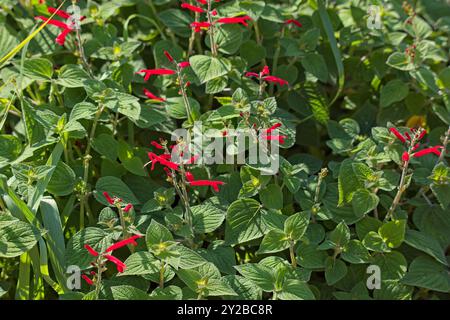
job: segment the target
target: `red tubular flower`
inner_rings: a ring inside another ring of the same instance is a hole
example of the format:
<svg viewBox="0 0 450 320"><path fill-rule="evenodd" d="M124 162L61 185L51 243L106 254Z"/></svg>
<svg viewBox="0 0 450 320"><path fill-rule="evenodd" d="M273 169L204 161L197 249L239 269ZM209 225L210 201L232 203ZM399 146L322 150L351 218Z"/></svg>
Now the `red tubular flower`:
<svg viewBox="0 0 450 320"><path fill-rule="evenodd" d="M143 91L146 96L147 97L152 100L158 101L161 102L167 101L164 98L158 97L152 93L148 90L144 88L144 90Z"/></svg>
<svg viewBox="0 0 450 320"><path fill-rule="evenodd" d="M391 133L392 133L403 143L407 142L406 141L405 137L401 134L399 132L396 128L393 127L389 129Z"/></svg>
<svg viewBox="0 0 450 320"><path fill-rule="evenodd" d="M263 67L263 69L260 74L261 76L265 76L270 74L270 70L268 66L267 65Z"/></svg>
<svg viewBox="0 0 450 320"><path fill-rule="evenodd" d="M172 56L171 57L170 53L165 50L164 49L164 54L169 61L169 62L173 62L174 60Z"/></svg>
<svg viewBox="0 0 450 320"><path fill-rule="evenodd" d="M107 253L104 257L115 264L118 272L121 273L123 273L125 271L126 267L126 265L121 261L117 258L111 255L107 255Z"/></svg>
<svg viewBox="0 0 450 320"><path fill-rule="evenodd" d="M175 71L170 69L167 69L162 68L158 69L143 69L135 73L138 73L136 74L145 73L144 80L147 81L149 80L152 75L170 75L175 74Z"/></svg>
<svg viewBox="0 0 450 320"><path fill-rule="evenodd" d="M193 30L196 32L201 32L204 28L204 30L208 30L211 25L209 22L193 22L192 24L191 22L191 27L195 29Z"/></svg>
<svg viewBox="0 0 450 320"><path fill-rule="evenodd" d="M418 143L412 148L412 152L413 151L417 150L420 146L420 144Z"/></svg>
<svg viewBox="0 0 450 320"><path fill-rule="evenodd" d="M94 284L92 280L86 275L82 274L84 275L81 275L81 276L86 282L88 284L92 286Z"/></svg>
<svg viewBox="0 0 450 320"><path fill-rule="evenodd" d="M245 75L245 77L259 77L259 75L257 73L253 72L246 72Z"/></svg>
<svg viewBox="0 0 450 320"><path fill-rule="evenodd" d="M301 26L302 28L302 24L297 20L293 19L289 19L285 21L285 24L293 24L300 28Z"/></svg>
<svg viewBox="0 0 450 320"><path fill-rule="evenodd" d="M124 240L118 242L112 245L106 249L106 252L110 252L116 250L129 244L131 244L135 246L137 245L136 239L138 239L142 237L141 235L134 235Z"/></svg>
<svg viewBox="0 0 450 320"><path fill-rule="evenodd" d="M402 155L402 160L405 162L409 161L410 157L408 152L405 151Z"/></svg>
<svg viewBox="0 0 450 320"><path fill-rule="evenodd" d="M181 68L185 68L190 66L190 62L186 61L185 61L178 63L178 66Z"/></svg>
<svg viewBox="0 0 450 320"><path fill-rule="evenodd" d="M207 4L207 0L196 0L197 2L203 5L206 5Z"/></svg>
<svg viewBox="0 0 450 320"><path fill-rule="evenodd" d="M405 135L408 141L411 141L411 137L408 132L405 132Z"/></svg>
<svg viewBox="0 0 450 320"><path fill-rule="evenodd" d="M71 31L71 29L63 29L63 31L59 34L55 40L56 43L62 46L64 45L67 36Z"/></svg>
<svg viewBox="0 0 450 320"><path fill-rule="evenodd" d="M276 140L281 144L284 144L286 136L278 135L268 135L263 137L265 138L265 139L269 141Z"/></svg>
<svg viewBox="0 0 450 320"><path fill-rule="evenodd" d="M95 257L96 257L100 254L92 248L92 247L87 244L85 244L84 247L89 253L90 254Z"/></svg>
<svg viewBox="0 0 450 320"><path fill-rule="evenodd" d="M124 212L128 213L131 209L133 206L132 204L128 204L123 210Z"/></svg>
<svg viewBox="0 0 450 320"><path fill-rule="evenodd" d="M219 190L219 185L224 185L224 183L223 181L219 181L201 180L197 180L195 181L191 181L188 183L192 186L211 186L215 192L218 192Z"/></svg>
<svg viewBox="0 0 450 320"><path fill-rule="evenodd" d="M71 15L69 15L66 11L52 7L48 7L47 10L50 14L56 13L56 15L57 15L64 19L69 19ZM80 19L80 21L82 21L87 17L85 16L81 16Z"/></svg>
<svg viewBox="0 0 450 320"><path fill-rule="evenodd" d="M247 15L240 17L222 18L218 19L217 22L223 24L241 24L245 26L248 26L247 20L253 20Z"/></svg>
<svg viewBox="0 0 450 320"><path fill-rule="evenodd" d="M281 86L285 85L289 85L288 81L285 80L274 76L265 76L263 79L268 82L276 83L280 85Z"/></svg>
<svg viewBox="0 0 450 320"><path fill-rule="evenodd" d="M181 6L181 8L190 10L190 11L199 13L203 13L205 10L199 7L192 5L191 5L187 3L182 3Z"/></svg>
<svg viewBox="0 0 450 320"><path fill-rule="evenodd" d="M218 13L216 9L215 9L211 11L211 15L214 16L216 16Z"/></svg>
<svg viewBox="0 0 450 320"><path fill-rule="evenodd" d="M151 141L151 145L157 148L158 149L164 149L164 147L162 145L155 141Z"/></svg>
<svg viewBox="0 0 450 320"><path fill-rule="evenodd" d="M185 175L186 177L189 182L190 182L194 181L194 177L192 173L188 171L185 173Z"/></svg>
<svg viewBox="0 0 450 320"><path fill-rule="evenodd" d="M104 197L105 197L109 204L110 203L112 205L116 204L115 203L114 199L110 197L111 196L107 193L109 192L104 191L106 192L103 192Z"/></svg>
<svg viewBox="0 0 450 320"><path fill-rule="evenodd" d="M152 170L154 170L154 167L156 163L160 163L160 164L165 166L169 168L169 169L178 170L178 164L177 164L166 159L162 156L159 156L154 153L150 152L148 154L149 158L152 163L151 171ZM169 155L168 155L169 157L171 156Z"/></svg>
<svg viewBox="0 0 450 320"><path fill-rule="evenodd" d="M412 155L417 158L417 157L421 157L428 154L433 153L439 156L441 155L441 151L437 150L439 149L443 149L445 147L441 146L436 146L428 148L427 148L417 152Z"/></svg>
<svg viewBox="0 0 450 320"><path fill-rule="evenodd" d="M417 142L418 141L419 141L424 137L427 132L426 130L423 130L418 138Z"/></svg>
<svg viewBox="0 0 450 320"><path fill-rule="evenodd" d="M266 130L267 135L268 134L275 130L276 129L282 126L282 124L281 123L277 123L275 124L271 127Z"/></svg>
<svg viewBox="0 0 450 320"><path fill-rule="evenodd" d="M39 19L43 21L49 23L47 24L53 25L59 28L65 29L69 29L69 26L65 23L61 21L53 19L50 19L42 16L38 16L34 18L37 19Z"/></svg>

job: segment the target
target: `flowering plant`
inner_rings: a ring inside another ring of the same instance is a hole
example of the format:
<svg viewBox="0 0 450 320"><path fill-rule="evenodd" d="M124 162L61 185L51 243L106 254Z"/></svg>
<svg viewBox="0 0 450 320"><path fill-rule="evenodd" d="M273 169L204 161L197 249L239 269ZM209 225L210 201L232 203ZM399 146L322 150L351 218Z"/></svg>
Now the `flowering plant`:
<svg viewBox="0 0 450 320"><path fill-rule="evenodd" d="M113 1L22 1L2 0L0 45L0 299L243 299L248 300L275 299L449 299L450 192L449 145L450 131L450 87L448 7L427 1L384 2L379 29L370 27L366 14L373 1L266 1L203 0Z"/></svg>

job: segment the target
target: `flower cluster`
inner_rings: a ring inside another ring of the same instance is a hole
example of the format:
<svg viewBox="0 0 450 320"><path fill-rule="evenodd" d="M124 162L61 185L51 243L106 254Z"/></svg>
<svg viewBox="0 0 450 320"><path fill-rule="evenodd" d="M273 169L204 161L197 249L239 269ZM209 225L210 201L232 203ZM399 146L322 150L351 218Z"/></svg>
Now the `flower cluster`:
<svg viewBox="0 0 450 320"><path fill-rule="evenodd" d="M262 71L258 73L252 72L246 72L245 75L247 77L255 77L259 79L260 81L264 81L272 83L278 84L281 86L285 85L289 85L288 81L285 80L274 76L270 75L270 71L268 66L264 66L263 70Z"/></svg>
<svg viewBox="0 0 450 320"><path fill-rule="evenodd" d="M62 46L65 44L65 41L68 34L74 30L73 28L66 23L59 20L54 19L50 19L46 17L42 16L38 16L34 19L38 19L60 28L61 30L60 34L56 37L56 43ZM71 17L68 13L62 10L59 10L53 7L48 7L47 9L49 14L55 14L60 17L67 20ZM83 21L86 17L85 16L81 16L79 22Z"/></svg>
<svg viewBox="0 0 450 320"><path fill-rule="evenodd" d="M133 207L134 206L130 203L125 205L126 206L122 208L123 200L120 198L115 197L111 197L108 192L104 191L103 194L108 203L114 206L120 206L122 209L122 211L128 213Z"/></svg>
<svg viewBox="0 0 450 320"><path fill-rule="evenodd" d="M181 70L191 65L188 61L176 62L174 58L170 54L170 53L164 50L164 54L168 60L175 68L175 70L166 68L148 69L143 69L136 72L138 74L144 74L144 81L148 81L152 75L172 75L176 74L181 75ZM144 94L150 99L155 101L164 102L165 100L164 98L158 97L152 93L148 89L144 89ZM190 83L188 81L184 86L188 87Z"/></svg>
<svg viewBox="0 0 450 320"><path fill-rule="evenodd" d="M89 245L85 243L84 247L88 252L92 256L96 258L96 260L90 264L102 271L104 271L106 261L109 261L115 264L118 272L123 273L126 269L126 265L119 259L113 256L112 252L123 247L131 244L132 245L137 246L136 240L142 237L142 235L133 235L133 236L118 242L108 247L105 251L101 253L96 251ZM82 277L89 285L93 285L94 281L86 275L82 275ZM89 273L95 277L97 272L92 271Z"/></svg>
<svg viewBox="0 0 450 320"><path fill-rule="evenodd" d="M416 158L421 157L428 154L434 154L440 157L441 153L440 149L443 149L443 146L438 145L433 147L426 148L416 152L416 151L420 146L419 140L420 142L426 134L426 130L422 129L417 129L411 128L410 133L406 132L402 134L395 128L393 127L388 130L397 137L397 139L408 146L408 151L404 151L402 155L402 159L404 162L408 162L411 156Z"/></svg>
<svg viewBox="0 0 450 320"><path fill-rule="evenodd" d="M151 143L155 148L159 149L163 149L166 151L159 155L153 152L148 152L148 156L151 164L151 170L154 170L156 164L161 164L170 181L174 182L176 172L178 172L185 175L187 184L191 186L211 186L215 192L219 192L219 185L224 185L224 181L212 180L195 180L193 174L188 171L184 171L184 165L189 165L194 163L198 158L198 156L193 156L186 160L183 160L184 153L183 148L178 145L171 146L171 148L180 160L176 163L172 161L172 154L164 147L156 141L152 141Z"/></svg>

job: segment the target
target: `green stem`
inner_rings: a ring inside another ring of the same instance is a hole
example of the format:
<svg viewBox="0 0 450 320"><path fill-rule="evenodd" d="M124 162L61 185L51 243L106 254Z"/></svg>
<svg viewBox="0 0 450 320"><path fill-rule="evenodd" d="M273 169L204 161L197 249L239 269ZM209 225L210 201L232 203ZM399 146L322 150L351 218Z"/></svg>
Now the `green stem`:
<svg viewBox="0 0 450 320"><path fill-rule="evenodd" d="M162 290L164 287L164 282L165 278L164 280L165 266L165 262L163 261L161 261L161 265L159 275L159 286Z"/></svg>
<svg viewBox="0 0 450 320"><path fill-rule="evenodd" d="M99 256L99 258L97 260L97 272L95 286L95 299L98 300L99 298L100 291L101 285L103 268L101 262L101 256Z"/></svg>
<svg viewBox="0 0 450 320"><path fill-rule="evenodd" d="M297 263L295 255L294 246L295 246L295 242L291 240L289 249L290 253L291 264L294 269L297 267Z"/></svg>
<svg viewBox="0 0 450 320"><path fill-rule="evenodd" d="M445 135L443 142L443 149L441 150L441 154L440 154L438 162L442 162L443 161L447 151L447 147L449 142L450 134L450 125Z"/></svg>
<svg viewBox="0 0 450 320"><path fill-rule="evenodd" d="M210 25L209 30L210 43L212 56L215 57L217 56L218 52L217 53L217 48L214 37L215 29L215 27L213 23L211 12L211 4L212 0L208 0L207 17L208 21Z"/></svg>

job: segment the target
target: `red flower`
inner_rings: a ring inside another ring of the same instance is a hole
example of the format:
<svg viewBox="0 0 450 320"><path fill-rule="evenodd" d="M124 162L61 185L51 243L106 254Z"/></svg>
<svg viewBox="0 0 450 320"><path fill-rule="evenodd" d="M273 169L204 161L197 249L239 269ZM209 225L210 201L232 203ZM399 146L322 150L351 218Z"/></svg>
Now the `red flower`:
<svg viewBox="0 0 450 320"><path fill-rule="evenodd" d="M285 24L294 24L298 27L302 27L302 24L297 20L293 19L289 19L285 21Z"/></svg>
<svg viewBox="0 0 450 320"><path fill-rule="evenodd" d="M194 181L194 177L192 173L188 171L185 173L185 175L186 177L189 182L190 182Z"/></svg>
<svg viewBox="0 0 450 320"><path fill-rule="evenodd" d="M405 151L402 155L402 160L405 162L409 161L410 157L408 152Z"/></svg>
<svg viewBox="0 0 450 320"><path fill-rule="evenodd" d="M155 141L151 141L151 145L157 148L158 149L164 149L164 147L162 145Z"/></svg>
<svg viewBox="0 0 450 320"><path fill-rule="evenodd" d="M441 155L441 151L437 150L439 149L443 149L445 147L441 146L435 146L433 147L427 148L417 152L412 155L415 157L421 157L428 154L433 153L439 156Z"/></svg>
<svg viewBox="0 0 450 320"><path fill-rule="evenodd" d="M412 152L413 151L417 150L420 146L420 143L418 143L412 148Z"/></svg>
<svg viewBox="0 0 450 320"><path fill-rule="evenodd" d="M182 3L181 6L181 8L187 9L193 12L203 13L205 10L199 7L192 5L191 5L187 3Z"/></svg>
<svg viewBox="0 0 450 320"><path fill-rule="evenodd" d="M173 62L174 60L172 56L171 57L170 53L165 50L164 49L164 54L169 61L169 62Z"/></svg>
<svg viewBox="0 0 450 320"><path fill-rule="evenodd" d="M143 69L135 73L141 74L139 73L145 73L144 80L147 81L149 80L152 75L170 75L175 74L175 71L170 69L167 69L162 68L158 69Z"/></svg>
<svg viewBox="0 0 450 320"><path fill-rule="evenodd" d="M197 2L203 5L206 5L207 4L207 0L196 0Z"/></svg>
<svg viewBox="0 0 450 320"><path fill-rule="evenodd" d="M34 19L39 19L50 24L62 29L61 33L59 34L55 40L59 45L64 45L66 37L72 30L67 24L58 20L53 19L49 19L45 17L41 16L38 16Z"/></svg>
<svg viewBox="0 0 450 320"><path fill-rule="evenodd" d="M204 29L207 30L212 25L208 22L193 22L192 24L191 22L191 27L195 29L193 30L196 32L200 32Z"/></svg>
<svg viewBox="0 0 450 320"><path fill-rule="evenodd" d="M278 135L270 135L266 136L262 136L267 140L271 141L273 140L277 140L280 144L284 144L286 136Z"/></svg>
<svg viewBox="0 0 450 320"><path fill-rule="evenodd" d="M247 77L258 77L268 82L277 83L282 86L285 85L289 85L289 84L286 80L273 76L269 75L270 73L269 67L268 66L264 66L263 70L258 74L259 73L251 72L246 72L245 75Z"/></svg>
<svg viewBox="0 0 450 320"><path fill-rule="evenodd" d="M112 205L116 204L115 203L115 200L109 196L111 195L107 194L109 193L105 191L106 192L103 192L104 197L105 197L109 204L110 203Z"/></svg>
<svg viewBox="0 0 450 320"><path fill-rule="evenodd" d="M88 284L92 286L94 284L92 280L87 276L83 274L83 275L80 276L88 283Z"/></svg>
<svg viewBox="0 0 450 320"><path fill-rule="evenodd" d="M154 153L150 152L148 154L149 158L152 163L151 171L152 170L154 170L154 167L156 163L160 163L160 164L165 166L169 168L174 170L178 170L178 164L177 164L166 159L162 156L159 156ZM168 155L169 157L171 156L169 155Z"/></svg>
<svg viewBox="0 0 450 320"><path fill-rule="evenodd" d="M248 26L247 20L253 20L247 15L240 17L225 18L221 18L217 20L218 23L227 24L241 24L245 26Z"/></svg>
<svg viewBox="0 0 450 320"><path fill-rule="evenodd" d="M422 130L421 134L419 135L421 136L419 136L417 141L419 141L424 137L427 132L426 130Z"/></svg>
<svg viewBox="0 0 450 320"><path fill-rule="evenodd" d="M215 9L211 11L211 15L214 16L216 16L218 13L216 9Z"/></svg>
<svg viewBox="0 0 450 320"><path fill-rule="evenodd" d="M265 76L263 79L268 82L277 83L281 86L285 85L289 85L289 84L286 80L273 76Z"/></svg>
<svg viewBox="0 0 450 320"><path fill-rule="evenodd" d="M407 142L406 141L405 137L399 133L399 131L395 128L393 127L389 129L391 133L392 133L403 143Z"/></svg>
<svg viewBox="0 0 450 320"><path fill-rule="evenodd" d="M199 155L195 155L193 156L189 159L187 160L185 164L194 164L200 156Z"/></svg>
<svg viewBox="0 0 450 320"><path fill-rule="evenodd" d="M275 130L276 129L282 126L282 124L281 123L277 123L273 125L273 126L266 130L267 135L268 134Z"/></svg>
<svg viewBox="0 0 450 320"><path fill-rule="evenodd" d="M149 99L161 102L167 101L164 98L158 97L152 93L148 90L144 88L144 93Z"/></svg>
<svg viewBox="0 0 450 320"><path fill-rule="evenodd" d="M47 10L50 14L56 13L56 15L57 15L64 19L69 19L71 15L69 15L66 11L52 7L48 7ZM81 16L80 19L80 21L82 21L86 18L85 16Z"/></svg>
<svg viewBox="0 0 450 320"><path fill-rule="evenodd" d="M126 265L121 261L117 258L113 256L105 254L104 257L115 264L118 272L121 273L123 273L125 271L126 267Z"/></svg>
<svg viewBox="0 0 450 320"><path fill-rule="evenodd" d="M124 240L118 242L112 245L106 249L106 252L110 252L116 250L129 244L131 244L135 246L137 246L136 238L137 239L138 239L142 237L141 235L134 235Z"/></svg>
<svg viewBox="0 0 450 320"><path fill-rule="evenodd" d="M87 244L85 244L84 247L92 256L96 257L100 254L92 248L92 247Z"/></svg>
<svg viewBox="0 0 450 320"><path fill-rule="evenodd" d="M178 66L181 68L185 68L190 66L190 63L188 61L185 61L178 63Z"/></svg>
<svg viewBox="0 0 450 320"><path fill-rule="evenodd" d="M189 181L189 184L192 186L210 186L212 187L214 191L218 192L219 190L219 185L223 185L226 184L222 181L218 181L202 180L197 180L195 181Z"/></svg>
<svg viewBox="0 0 450 320"><path fill-rule="evenodd" d="M132 204L128 204L123 210L124 212L128 213L131 209L133 206Z"/></svg>

